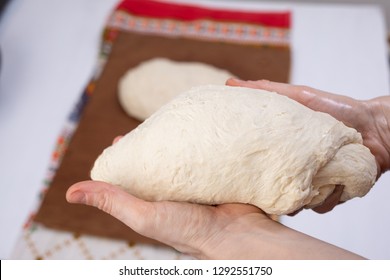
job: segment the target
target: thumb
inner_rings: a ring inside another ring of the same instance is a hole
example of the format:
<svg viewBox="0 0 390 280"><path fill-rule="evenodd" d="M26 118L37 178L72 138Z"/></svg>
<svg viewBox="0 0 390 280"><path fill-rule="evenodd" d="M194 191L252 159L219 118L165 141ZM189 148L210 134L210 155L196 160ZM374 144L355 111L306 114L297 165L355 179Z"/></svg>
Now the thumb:
<svg viewBox="0 0 390 280"><path fill-rule="evenodd" d="M85 182L80 182L73 185L69 188L66 194L66 198L68 202L88 205L93 206L113 216L121 221L134 230L142 234L147 231L147 225L145 221L149 220L144 218L147 214L149 217L154 210L151 203L137 198L127 193L119 188L104 182L94 181L83 181Z"/></svg>
<svg viewBox="0 0 390 280"><path fill-rule="evenodd" d="M206 223L207 219L211 215L210 210L215 208L186 203L174 202L148 202L131 195L119 188L104 182L94 181L83 181L75 184L69 188L66 194L67 202L84 204L96 207L115 217L140 234L159 241L175 248L180 251L191 252L199 252L196 246L198 238L200 240L202 225Z"/></svg>

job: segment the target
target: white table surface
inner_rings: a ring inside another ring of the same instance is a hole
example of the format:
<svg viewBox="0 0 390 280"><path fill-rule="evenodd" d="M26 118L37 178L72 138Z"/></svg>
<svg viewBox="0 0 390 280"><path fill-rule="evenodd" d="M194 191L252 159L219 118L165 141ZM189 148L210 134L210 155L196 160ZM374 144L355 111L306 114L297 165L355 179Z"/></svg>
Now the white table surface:
<svg viewBox="0 0 390 280"><path fill-rule="evenodd" d="M118 0L12 0L0 23L0 47L2 51L2 64L0 76L0 222L2 229L0 233L0 259L8 258L28 214L34 207L57 138L67 117L93 72L99 47L101 31L107 16ZM213 6L252 9L291 9L293 13L292 52L293 56L291 83L303 84L361 99L366 99L389 94L389 74L387 62L386 32L382 11L376 6L286 4L266 3L258 1L243 2L239 1L192 1ZM390 259L390 226L388 222L390 211L390 174L384 174L372 190L364 199L356 199L338 207L330 213L321 215L306 211L292 218L282 218L283 223L304 232L369 258L380 259Z"/></svg>

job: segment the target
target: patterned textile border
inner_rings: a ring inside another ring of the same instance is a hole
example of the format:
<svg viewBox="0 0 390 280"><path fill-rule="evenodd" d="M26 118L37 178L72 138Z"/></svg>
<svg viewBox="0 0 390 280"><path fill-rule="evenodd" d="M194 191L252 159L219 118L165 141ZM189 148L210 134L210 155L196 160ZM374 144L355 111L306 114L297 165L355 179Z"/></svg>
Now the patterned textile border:
<svg viewBox="0 0 390 280"><path fill-rule="evenodd" d="M137 16L121 11L116 11L109 20L108 27L115 28L120 30L138 32L148 34L154 34L175 37L186 37L216 41L222 41L248 44L248 43L268 45L280 45L285 46L290 43L290 34L289 29L273 27L244 23L226 22L222 22L207 20L182 21L170 19L162 19Z"/></svg>
<svg viewBox="0 0 390 280"><path fill-rule="evenodd" d="M47 173L43 182L43 188L38 197L33 211L29 216L24 226L10 258L15 259L126 259L191 259L190 257L169 248L161 248L157 246L138 244L129 244L124 241L120 241L86 235L76 235L72 233L50 229L34 222L34 217L48 189L66 151L70 141L76 129L83 110L94 90L97 81L107 61L116 38L119 31L138 32L149 34L158 34L168 36L180 36L217 41L221 41L262 44L279 46L290 44L289 28L269 27L245 23L219 22L208 20L183 21L168 19L155 19L131 15L125 11L115 10L108 21L102 37L102 41L97 65L94 74L68 118L58 138L51 157Z"/></svg>
<svg viewBox="0 0 390 280"><path fill-rule="evenodd" d="M172 249L155 245L140 244L85 235L77 235L71 232L61 231L46 228L38 224L34 224L34 230L24 230L15 247L10 257L12 259L22 259L29 260L33 259L42 260L54 260L58 259L77 260L92 260L96 259L103 260L137 260L160 259L169 259L173 260L188 259L194 259L189 256L180 253Z"/></svg>

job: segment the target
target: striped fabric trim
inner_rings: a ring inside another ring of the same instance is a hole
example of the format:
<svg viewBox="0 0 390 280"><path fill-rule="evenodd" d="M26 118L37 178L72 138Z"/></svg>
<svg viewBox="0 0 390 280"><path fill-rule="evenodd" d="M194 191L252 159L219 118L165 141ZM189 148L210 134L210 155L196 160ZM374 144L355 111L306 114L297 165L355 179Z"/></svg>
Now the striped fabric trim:
<svg viewBox="0 0 390 280"><path fill-rule="evenodd" d="M271 27L290 28L291 24L291 11L255 11L214 8L183 3L177 3L169 1L141 0L124 0L117 6L116 10L121 10L136 16L142 16L152 18L169 18L184 21L190 21L204 19L210 19L218 21L238 22L247 23Z"/></svg>
<svg viewBox="0 0 390 280"><path fill-rule="evenodd" d="M109 20L107 27L125 31L157 35L161 35L173 37L183 37L194 38L213 41L223 41L247 44L280 45L285 46L290 44L290 34L289 29L284 28L270 27L259 25L233 22L229 22L206 20L182 21L162 18L163 19L137 16L119 10L114 13Z"/></svg>

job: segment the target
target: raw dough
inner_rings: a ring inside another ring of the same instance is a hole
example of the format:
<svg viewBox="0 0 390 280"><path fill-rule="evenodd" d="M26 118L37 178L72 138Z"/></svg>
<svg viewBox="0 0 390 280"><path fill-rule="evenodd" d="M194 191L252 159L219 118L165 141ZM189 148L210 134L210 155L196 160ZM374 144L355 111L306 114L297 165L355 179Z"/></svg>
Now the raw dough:
<svg viewBox="0 0 390 280"><path fill-rule="evenodd" d="M211 84L217 84L224 85L227 79L235 76L229 72L204 63L196 62L180 62L174 61L164 58L155 58L145 61L136 67L131 69L121 78L118 88L118 95L121 106L127 114L142 121L149 117L162 106L180 93L191 88L190 87Z"/></svg>
<svg viewBox="0 0 390 280"><path fill-rule="evenodd" d="M374 157L362 143L361 135L354 129L348 127L327 114L313 111L287 97L261 90L224 86L204 86L194 88L180 95L161 109L115 144L104 151L96 161L90 176L95 180L105 181L123 188L133 195L152 201L168 200L175 201L186 201L207 204L215 204L239 202L252 204L271 214L284 214L293 212L302 207L313 207L321 203L333 190L336 184L345 185L341 200L345 201L355 197L365 196L375 182L377 169Z"/></svg>

